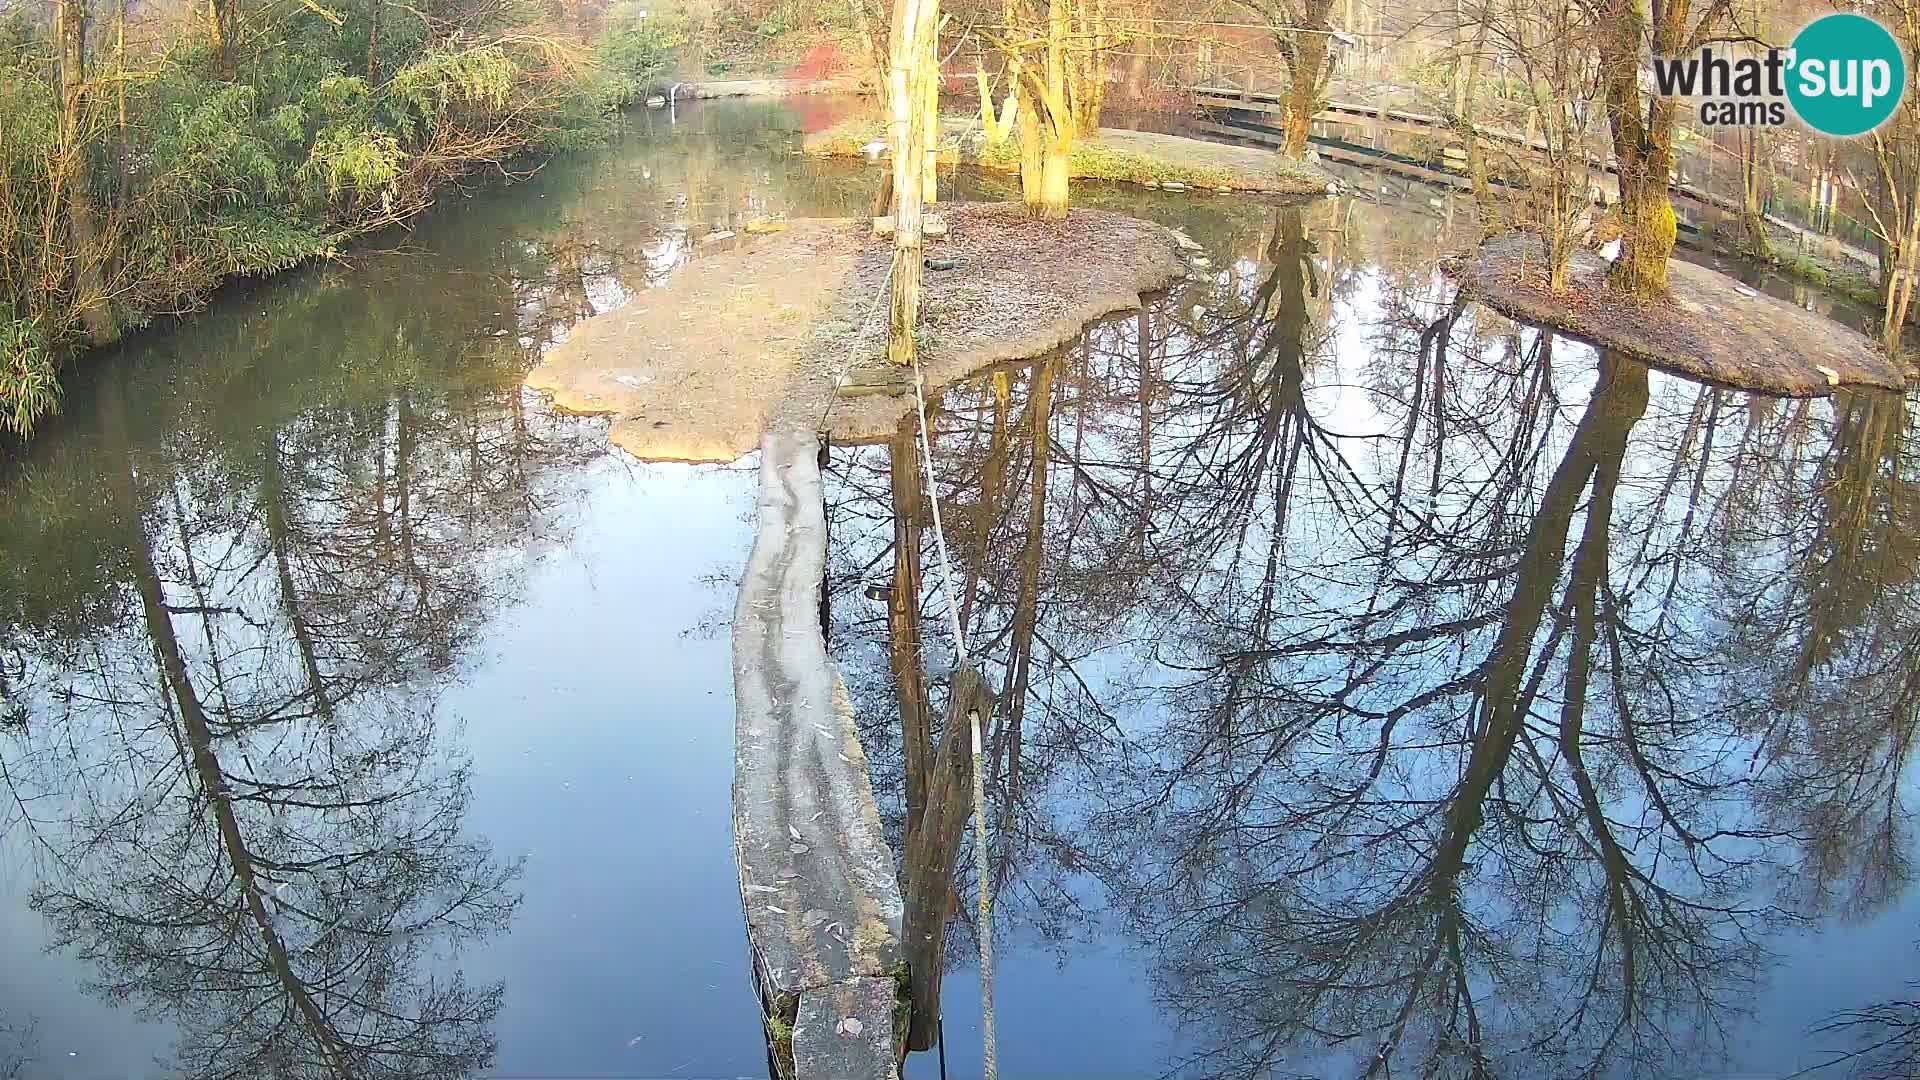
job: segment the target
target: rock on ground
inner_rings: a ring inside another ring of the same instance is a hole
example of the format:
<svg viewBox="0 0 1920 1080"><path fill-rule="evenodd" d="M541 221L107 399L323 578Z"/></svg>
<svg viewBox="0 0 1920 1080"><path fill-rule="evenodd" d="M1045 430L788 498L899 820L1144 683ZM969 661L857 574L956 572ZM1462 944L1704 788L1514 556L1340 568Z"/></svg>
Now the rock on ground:
<svg viewBox="0 0 1920 1080"><path fill-rule="evenodd" d="M780 234L740 237L694 252L692 263L624 306L583 322L528 375L527 386L550 393L563 410L612 416L613 443L647 460L731 461L753 450L770 428L816 431L826 421L836 441L876 438L889 432L910 401L891 395L834 401L834 386L853 369L871 369L884 364L891 243L872 238L868 221L796 219ZM1184 275L1172 230L1120 214L1076 209L1061 223L1031 220L1007 204L950 204L940 207L950 235L927 246L929 255L954 262L952 269L925 272L922 305L922 368L932 389L995 363L1037 355L1062 345L1102 315L1138 306L1140 293L1164 287Z"/></svg>
<svg viewBox="0 0 1920 1080"><path fill-rule="evenodd" d="M1645 301L1621 295L1606 285L1607 262L1590 251L1574 252L1566 295L1554 297L1547 288L1546 247L1538 236L1512 232L1489 241L1467 259L1460 272L1464 293L1511 317L1559 329L1651 365L1708 381L1753 391L1800 397L1825 396L1837 385L1904 389L1905 371L1857 331L1775 297L1759 293L1714 270L1678 260L1669 265L1667 295Z"/></svg>

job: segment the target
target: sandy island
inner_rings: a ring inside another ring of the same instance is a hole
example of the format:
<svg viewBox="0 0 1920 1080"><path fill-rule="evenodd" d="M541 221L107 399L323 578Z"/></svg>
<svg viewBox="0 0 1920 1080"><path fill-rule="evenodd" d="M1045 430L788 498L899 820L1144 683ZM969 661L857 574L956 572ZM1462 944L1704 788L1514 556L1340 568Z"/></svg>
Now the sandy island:
<svg viewBox="0 0 1920 1080"><path fill-rule="evenodd" d="M897 393L845 393L866 385L899 391L908 385L884 361L886 322L884 290L892 249L865 221L796 218L778 233L742 236L699 251L691 264L634 302L587 320L533 369L525 382L571 412L612 415L611 441L643 460L730 462L757 448L763 432L779 427L811 432L825 425L835 442L865 441L886 436L911 406ZM1033 221L1012 204L950 204L939 207L950 235L928 244L929 257L954 263L951 269L926 271L922 304L922 368L932 390L996 363L1039 355L1068 342L1092 320L1139 305L1141 293L1165 287L1185 275L1175 234L1167 228L1116 213L1076 209L1062 222Z"/></svg>
<svg viewBox="0 0 1920 1080"><path fill-rule="evenodd" d="M1512 232L1486 242L1458 268L1464 294L1513 318L1559 329L1653 366L1736 388L1795 397L1827 396L1836 386L1860 386L1899 390L1906 387L1905 371L1858 331L1778 298L1762 294L1717 271L1675 259L1669 263L1667 296L1652 301L1621 296L1606 284L1607 261L1584 249L1574 252L1566 295L1555 297L1547 290L1545 245L1537 236Z"/></svg>

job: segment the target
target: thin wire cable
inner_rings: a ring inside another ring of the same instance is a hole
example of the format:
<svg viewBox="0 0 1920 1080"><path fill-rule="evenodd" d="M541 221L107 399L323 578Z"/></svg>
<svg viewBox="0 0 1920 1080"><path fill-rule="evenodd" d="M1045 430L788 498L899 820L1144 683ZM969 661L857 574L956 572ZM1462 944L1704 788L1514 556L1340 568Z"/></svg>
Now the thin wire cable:
<svg viewBox="0 0 1920 1080"><path fill-rule="evenodd" d="M913 380L917 409L920 448L933 520L937 553L942 573L942 589L946 599L955 643L955 669L967 663L968 656L956 592L953 586L953 573L945 539L940 504L934 479L922 375L916 354L913 367ZM977 741L974 748L978 754Z"/></svg>
<svg viewBox="0 0 1920 1080"><path fill-rule="evenodd" d="M844 379L851 370L856 353L881 299L887 296L894 265L889 261L887 272L873 301L850 343L848 354L839 371L835 372L825 405L815 429L824 435L828 416L837 400Z"/></svg>
<svg viewBox="0 0 1920 1080"><path fill-rule="evenodd" d="M984 767L978 706L967 709L973 765L972 789L975 830L974 860L978 887L978 922L977 931L983 1016L983 1073L985 1080L997 1080L996 1026L993 999L992 903L984 788ZM937 487L934 478L923 376L916 353L913 370L920 453L933 523L942 583L955 643L955 672L968 663L967 651L949 554L945 539Z"/></svg>

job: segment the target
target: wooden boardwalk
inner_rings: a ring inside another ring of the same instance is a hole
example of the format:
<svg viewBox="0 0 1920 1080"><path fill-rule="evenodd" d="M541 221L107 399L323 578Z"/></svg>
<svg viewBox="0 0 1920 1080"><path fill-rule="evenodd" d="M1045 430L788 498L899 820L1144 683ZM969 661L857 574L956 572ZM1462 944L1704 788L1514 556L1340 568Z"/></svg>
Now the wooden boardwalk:
<svg viewBox="0 0 1920 1080"><path fill-rule="evenodd" d="M1314 119L1318 122L1416 134L1454 145L1462 141L1449 120L1442 116L1331 100ZM1211 111L1273 116L1284 112L1285 94L1215 85L1187 87L1197 104ZM1788 233L1803 245L1837 243L1849 257L1868 266L1878 265L1872 254L1774 215L1766 215L1767 223ZM1677 179L1669 187L1675 196L1701 207L1736 215L1742 210L1737 200L1707 191ZM1460 174L1403 161L1385 166L1394 171L1454 187L1465 187ZM1496 129L1481 129L1482 137L1541 155L1549 150L1541 140L1528 141L1523 135ZM1380 164L1380 155L1352 148L1319 146L1322 155L1351 164ZM1608 177L1607 197L1617 201L1617 164L1596 155L1589 158L1589 166Z"/></svg>

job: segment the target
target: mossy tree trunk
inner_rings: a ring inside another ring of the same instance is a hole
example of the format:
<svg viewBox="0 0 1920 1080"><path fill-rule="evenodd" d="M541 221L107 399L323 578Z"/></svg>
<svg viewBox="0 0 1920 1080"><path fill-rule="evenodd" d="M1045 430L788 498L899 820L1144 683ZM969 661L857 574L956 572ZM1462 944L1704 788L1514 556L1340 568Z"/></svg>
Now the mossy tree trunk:
<svg viewBox="0 0 1920 1080"><path fill-rule="evenodd" d="M1282 120L1283 139L1280 150L1285 155L1296 159L1305 153L1312 122L1331 74L1330 19L1334 0L1236 0L1241 8L1268 28L1288 72L1288 85Z"/></svg>
<svg viewBox="0 0 1920 1080"><path fill-rule="evenodd" d="M1645 298L1665 291L1667 266L1677 235L1677 219L1668 193L1673 169L1677 98L1643 95L1638 77L1643 55L1649 48L1656 55L1681 56L1696 52L1728 16L1731 7L1722 0L1712 0L1700 19L1693 20L1690 0L1668 0L1654 6L1651 19L1636 0L1602 0L1595 12L1601 83L1619 178L1622 223L1621 252L1609 276L1614 289Z"/></svg>
<svg viewBox="0 0 1920 1080"><path fill-rule="evenodd" d="M1291 61L1289 65L1290 82L1284 118L1282 153L1291 158L1299 158L1305 153L1314 116L1318 113L1320 95L1328 75L1329 44L1327 34L1300 32L1295 34ZM1306 6L1310 13L1308 25L1324 28L1332 0L1314 0Z"/></svg>

